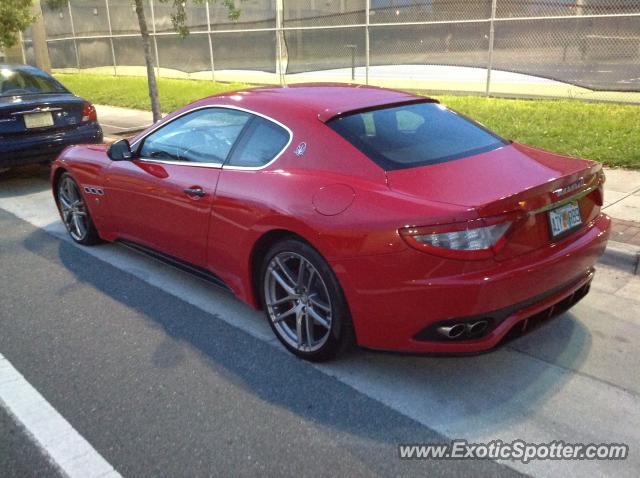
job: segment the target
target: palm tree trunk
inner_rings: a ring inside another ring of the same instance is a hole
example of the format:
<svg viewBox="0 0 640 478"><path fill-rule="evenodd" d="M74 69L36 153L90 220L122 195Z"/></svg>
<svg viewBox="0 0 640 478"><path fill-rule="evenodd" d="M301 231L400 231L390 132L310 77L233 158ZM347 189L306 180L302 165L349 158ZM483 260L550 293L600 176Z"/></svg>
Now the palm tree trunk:
<svg viewBox="0 0 640 478"><path fill-rule="evenodd" d="M143 4L143 0L135 0L135 8L138 19L143 46L145 62L147 71L148 84L149 94L151 102L151 106L153 117L153 121L156 122L161 119L161 114L158 88L154 68L154 64L151 52L150 38L145 16Z"/></svg>

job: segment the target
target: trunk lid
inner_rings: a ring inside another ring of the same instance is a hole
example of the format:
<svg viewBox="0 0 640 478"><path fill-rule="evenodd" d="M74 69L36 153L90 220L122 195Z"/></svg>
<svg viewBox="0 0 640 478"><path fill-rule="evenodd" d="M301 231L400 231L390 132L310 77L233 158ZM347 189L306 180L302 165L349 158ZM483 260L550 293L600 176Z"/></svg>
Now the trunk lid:
<svg viewBox="0 0 640 478"><path fill-rule="evenodd" d="M81 123L84 100L71 94L39 94L14 97L0 97L0 136L7 137L47 131L73 128Z"/></svg>
<svg viewBox="0 0 640 478"><path fill-rule="evenodd" d="M569 234L552 238L548 210L558 208L573 198L578 204L582 226L596 218L602 204L602 184L604 180L599 163L573 158L515 143L492 151L463 159L422 167L388 171L387 176L390 189L400 193L421 197L440 202L458 205L475 210L479 217L490 217L514 213L518 219L508 233L508 241L496 258L501 260L527 252L564 238Z"/></svg>

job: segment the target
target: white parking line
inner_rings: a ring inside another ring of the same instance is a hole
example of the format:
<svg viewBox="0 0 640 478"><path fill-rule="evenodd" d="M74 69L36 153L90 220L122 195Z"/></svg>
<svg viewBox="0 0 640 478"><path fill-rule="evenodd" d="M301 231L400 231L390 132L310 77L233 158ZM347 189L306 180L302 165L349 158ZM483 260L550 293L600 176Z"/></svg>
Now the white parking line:
<svg viewBox="0 0 640 478"><path fill-rule="evenodd" d="M116 478L121 476L43 397L13 366L4 356L0 353L0 406L23 427L33 441L44 455L66 476L73 478Z"/></svg>

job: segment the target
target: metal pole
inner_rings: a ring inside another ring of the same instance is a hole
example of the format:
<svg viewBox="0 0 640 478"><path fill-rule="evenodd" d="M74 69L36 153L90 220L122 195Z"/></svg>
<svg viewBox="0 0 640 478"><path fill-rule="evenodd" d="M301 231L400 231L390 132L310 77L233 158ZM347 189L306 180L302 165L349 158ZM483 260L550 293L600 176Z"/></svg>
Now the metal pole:
<svg viewBox="0 0 640 478"><path fill-rule="evenodd" d="M80 68L80 64L79 55L74 24L71 6L71 2L72 1L68 0L67 5L68 3L68 9L69 15L72 34L75 52L77 70L81 69Z"/></svg>
<svg viewBox="0 0 640 478"><path fill-rule="evenodd" d="M495 20L496 14L497 0L492 0L491 14L490 23L489 48L489 52L486 81L485 96L488 97L490 96L491 75L493 63L494 40L495 28Z"/></svg>
<svg viewBox="0 0 640 478"><path fill-rule="evenodd" d="M285 73L283 65L283 54L282 43L284 35L283 29L284 7L284 0L276 0L276 44L277 48L276 55L276 67L279 77L280 86L285 86Z"/></svg>
<svg viewBox="0 0 640 478"><path fill-rule="evenodd" d="M24 40L22 32L20 30L19 34L19 38L21 50L22 58L22 63L25 64L27 63L26 58L26 56L24 44Z"/></svg>
<svg viewBox="0 0 640 478"><path fill-rule="evenodd" d="M156 32L156 24L155 19L154 4L153 0L149 0L151 14L152 22L152 32L156 62L156 75L159 79L160 75L160 67L158 51Z"/></svg>
<svg viewBox="0 0 640 478"><path fill-rule="evenodd" d="M345 46L351 50L351 77L352 81L355 80L355 57L357 46L358 45L353 44L349 44Z"/></svg>
<svg viewBox="0 0 640 478"><path fill-rule="evenodd" d="M366 5L366 12L365 10L366 17L365 40L365 84L369 85L370 56L370 27L369 29L370 21L370 0L367 0Z"/></svg>
<svg viewBox="0 0 640 478"><path fill-rule="evenodd" d="M109 0L105 0L106 11L107 15L109 34L109 39L111 48L113 65L114 72L114 76L117 76L117 65L115 53L113 38L112 26L111 22L109 4Z"/></svg>
<svg viewBox="0 0 640 478"><path fill-rule="evenodd" d="M209 5L209 1L205 2L206 9L206 13L207 27L209 47L212 81L215 81L215 70L214 61L213 46L211 30L210 13Z"/></svg>

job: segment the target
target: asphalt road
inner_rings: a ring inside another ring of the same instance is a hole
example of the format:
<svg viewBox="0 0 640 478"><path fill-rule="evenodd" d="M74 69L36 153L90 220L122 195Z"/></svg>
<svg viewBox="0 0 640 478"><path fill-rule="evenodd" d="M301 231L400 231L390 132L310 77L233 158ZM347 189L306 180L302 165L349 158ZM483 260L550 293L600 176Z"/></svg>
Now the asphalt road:
<svg viewBox="0 0 640 478"><path fill-rule="evenodd" d="M356 350L339 361L316 366L297 359L282 350L262 317L232 297L195 278L114 244L85 248L70 243L57 217L42 168L30 168L0 177L0 352L26 379L122 476L336 476L515 475L521 473L537 476L636 476L640 465L640 355L640 280L621 270L601 265L590 295L564 316L492 353L466 358L436 358L385 354ZM631 455L626 461L538 461L533 463L478 461L399 461L397 444L445 442L454 437L477 441L525 439L534 442L561 440L574 443L622 442L631 445ZM55 476L57 469L46 462L28 434L0 408L0 476Z"/></svg>

